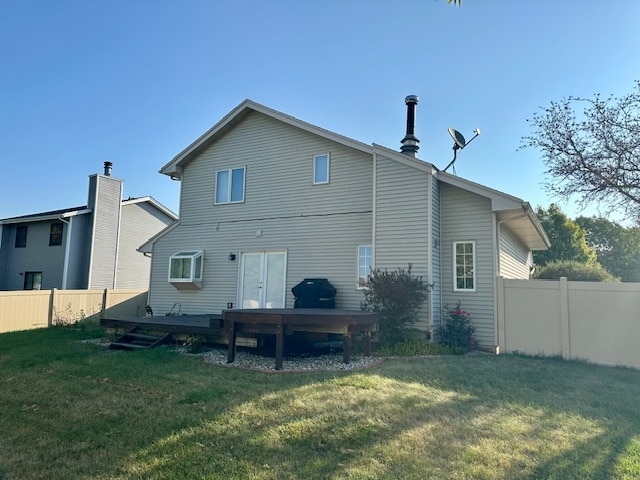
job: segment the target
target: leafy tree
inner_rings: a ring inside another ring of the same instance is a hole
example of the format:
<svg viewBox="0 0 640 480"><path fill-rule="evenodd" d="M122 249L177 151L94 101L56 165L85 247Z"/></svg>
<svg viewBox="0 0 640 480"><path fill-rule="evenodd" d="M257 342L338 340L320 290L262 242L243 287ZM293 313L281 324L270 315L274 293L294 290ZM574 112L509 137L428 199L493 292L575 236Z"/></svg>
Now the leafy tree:
<svg viewBox="0 0 640 480"><path fill-rule="evenodd" d="M586 242L597 252L597 261L605 268L624 282L640 282L640 227L626 228L616 223L603 218L587 217L578 217L575 222L586 231Z"/></svg>
<svg viewBox="0 0 640 480"><path fill-rule="evenodd" d="M362 310L380 313L380 339L382 345L390 345L400 343L407 339L410 332L406 327L417 322L419 309L427 298L429 285L423 282L422 277L411 275L412 264L409 264L407 270L399 268L391 273L386 270L374 269L369 274L364 292L365 298L361 305Z"/></svg>
<svg viewBox="0 0 640 480"><path fill-rule="evenodd" d="M636 220L640 218L640 81L636 80L634 91L619 98L611 96L606 99L597 94L592 98L569 97L558 102L553 102L540 113L535 113L528 121L533 129L533 134L522 138L522 148L533 147L540 151L546 166L548 181L546 185L549 192L563 199L577 198L580 205L585 206L592 203L602 206L608 214L614 210L622 210ZM575 112L582 107L581 115Z"/></svg>
<svg viewBox="0 0 640 480"><path fill-rule="evenodd" d="M586 264L571 260L563 260L551 262L540 268L536 271L535 278L540 279L546 279L557 280L561 277L565 277L569 280L574 281L613 282L620 281L608 272L598 263Z"/></svg>
<svg viewBox="0 0 640 480"><path fill-rule="evenodd" d="M567 260L571 260L586 264L591 264L596 263L596 251L587 244L586 239L586 233L578 224L573 221L565 214L561 210L556 204L551 204L547 210L539 206L537 210L537 215L551 242L551 247L545 251L534 251L534 260L536 264L541 266L554 261Z"/></svg>

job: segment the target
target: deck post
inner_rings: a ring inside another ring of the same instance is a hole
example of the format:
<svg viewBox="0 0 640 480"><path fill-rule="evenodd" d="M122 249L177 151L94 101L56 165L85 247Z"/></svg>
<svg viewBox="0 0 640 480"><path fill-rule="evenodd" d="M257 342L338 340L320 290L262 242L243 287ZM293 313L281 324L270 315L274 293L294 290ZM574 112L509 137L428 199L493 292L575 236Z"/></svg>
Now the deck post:
<svg viewBox="0 0 640 480"><path fill-rule="evenodd" d="M237 332L235 321L230 321L228 331L228 356L227 363L233 363L235 359L235 351Z"/></svg>
<svg viewBox="0 0 640 480"><path fill-rule="evenodd" d="M284 334L283 330L284 330L282 322L276 325L276 353L275 351L276 356L275 369L278 370L282 370L283 364L283 356Z"/></svg>

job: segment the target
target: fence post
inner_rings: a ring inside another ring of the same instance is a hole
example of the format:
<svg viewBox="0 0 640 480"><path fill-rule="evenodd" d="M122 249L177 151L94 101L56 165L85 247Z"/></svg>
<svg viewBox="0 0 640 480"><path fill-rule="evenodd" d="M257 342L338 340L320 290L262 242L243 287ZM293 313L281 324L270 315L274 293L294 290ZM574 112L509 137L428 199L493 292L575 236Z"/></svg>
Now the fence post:
<svg viewBox="0 0 640 480"><path fill-rule="evenodd" d="M562 349L562 354L563 358L571 358L571 350L569 316L568 287L568 282L566 277L562 277L559 279L560 297L560 317L561 327Z"/></svg>
<svg viewBox="0 0 640 480"><path fill-rule="evenodd" d="M507 350L506 339L505 300L505 284L504 277L498 275L497 280L497 328L497 334L498 342L496 346L496 354L500 354L501 347L506 354Z"/></svg>
<svg viewBox="0 0 640 480"><path fill-rule="evenodd" d="M102 307L101 311L102 315L106 310L107 308L108 294L108 290L106 287L103 292L102 301Z"/></svg>
<svg viewBox="0 0 640 480"><path fill-rule="evenodd" d="M54 287L51 291L50 295L49 308L47 322L47 326L50 327L53 325L53 322L55 310L56 297L57 293L57 289Z"/></svg>

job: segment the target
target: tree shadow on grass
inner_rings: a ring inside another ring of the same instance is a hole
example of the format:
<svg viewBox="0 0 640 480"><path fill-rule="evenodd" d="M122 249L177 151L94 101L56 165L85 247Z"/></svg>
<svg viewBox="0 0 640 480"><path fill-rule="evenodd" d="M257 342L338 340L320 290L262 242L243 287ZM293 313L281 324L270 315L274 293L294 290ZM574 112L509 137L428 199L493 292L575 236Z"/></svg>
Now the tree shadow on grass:
<svg viewBox="0 0 640 480"><path fill-rule="evenodd" d="M610 375L614 369L532 359L491 357L479 360L455 359L402 359L367 371L323 377L300 376L301 382L237 403L199 423L155 442L129 456L119 478L433 478L612 478L622 471L619 467L620 457L638 432L638 420L633 418L632 405L637 388L626 389L621 383L629 372L616 379ZM606 395L614 390L624 390L613 397Z"/></svg>

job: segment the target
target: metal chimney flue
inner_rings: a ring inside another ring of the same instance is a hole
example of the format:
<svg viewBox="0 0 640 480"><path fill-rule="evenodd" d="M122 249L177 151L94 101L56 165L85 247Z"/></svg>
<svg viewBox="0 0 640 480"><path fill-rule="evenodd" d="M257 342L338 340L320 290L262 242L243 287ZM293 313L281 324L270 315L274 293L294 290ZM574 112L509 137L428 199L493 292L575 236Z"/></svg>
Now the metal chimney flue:
<svg viewBox="0 0 640 480"><path fill-rule="evenodd" d="M414 157L417 157L417 152L419 148L419 141L415 134L415 124L416 106L419 100L418 96L414 95L410 95L405 98L405 103L407 106L407 112L406 135L401 141L401 153Z"/></svg>
<svg viewBox="0 0 640 480"><path fill-rule="evenodd" d="M104 163L104 175L107 176L111 176L112 164L112 162L106 161Z"/></svg>

